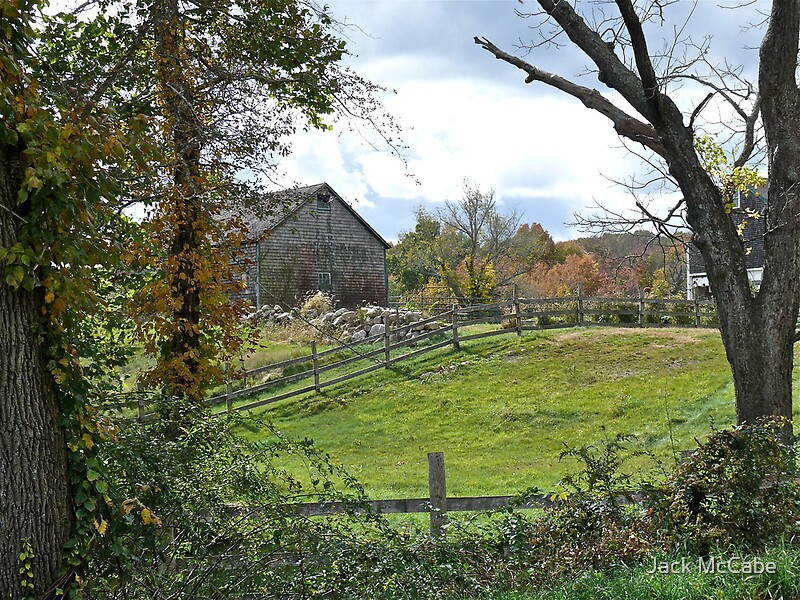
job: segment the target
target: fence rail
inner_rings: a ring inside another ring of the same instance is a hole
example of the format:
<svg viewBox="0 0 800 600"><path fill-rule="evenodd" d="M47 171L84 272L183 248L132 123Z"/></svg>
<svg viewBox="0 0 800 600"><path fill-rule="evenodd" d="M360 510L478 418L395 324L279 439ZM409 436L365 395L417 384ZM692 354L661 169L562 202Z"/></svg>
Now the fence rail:
<svg viewBox="0 0 800 600"><path fill-rule="evenodd" d="M432 452L428 454L428 497L424 498L307 502L280 506L280 510L306 517L332 516L346 514L402 514L429 513L430 535L433 542L438 542L446 538L448 514L454 512L486 512L510 508L519 509L540 509L554 506L560 501L558 496L548 493L532 493L521 496L508 495L452 497L447 495L444 453ZM600 502L624 506L640 504L659 491L651 490L618 490ZM276 509L274 507L227 505L228 515L238 520L258 519ZM308 559L317 560L318 556L295 552L280 551L273 554L267 559L272 565L298 566ZM223 569L237 568L245 564L240 555L219 554L215 556L218 566ZM192 556L181 555L169 557L163 564L165 568L182 568L193 563ZM173 528L167 527L174 541L175 535Z"/></svg>
<svg viewBox="0 0 800 600"><path fill-rule="evenodd" d="M443 538L446 530L447 514L451 512L476 512L491 511L512 507L516 509L540 509L555 506L558 500L553 493L532 493L521 496L502 495L486 496L448 497L447 493L444 454L440 452L430 452L428 456L428 481L429 495L425 498L408 498L344 502L340 501L310 502L291 505L291 510L302 516L328 516L351 513L372 513L395 514L429 513L430 522L430 534L435 539ZM621 505L641 504L648 496L652 496L655 490L619 490L606 501ZM247 517L258 516L261 512L259 508L232 506L229 509L234 516Z"/></svg>
<svg viewBox="0 0 800 600"><path fill-rule="evenodd" d="M446 346L459 349L461 342L481 339L504 334L521 335L525 331L606 325L637 327L660 326L717 327L715 304L711 301L646 298L642 291L634 298L584 296L580 284L575 296L533 299L514 297L508 300L470 306L451 305L449 309L416 322L402 325L397 318L394 324L387 318L384 333L318 352L313 342L309 353L248 371L237 380L228 382L225 392L209 398L207 402L210 406L225 405L227 411L244 411L310 392L318 392L322 389ZM146 411L145 394L138 394L137 419L143 421L151 419L153 414ZM235 406L234 400L275 390L275 394L255 401ZM352 366L356 367L353 371L322 380L322 374ZM468 327L479 324L498 325L497 330L470 332ZM247 380L266 375L266 380L248 387ZM279 389L304 381L311 382L294 389ZM121 409L132 404L120 403L109 408ZM303 369L298 372L285 372L290 367ZM426 345L408 350L424 341ZM440 325L435 329L429 329L432 323ZM398 355L397 351L402 348L408 351ZM341 354L352 354L341 359Z"/></svg>

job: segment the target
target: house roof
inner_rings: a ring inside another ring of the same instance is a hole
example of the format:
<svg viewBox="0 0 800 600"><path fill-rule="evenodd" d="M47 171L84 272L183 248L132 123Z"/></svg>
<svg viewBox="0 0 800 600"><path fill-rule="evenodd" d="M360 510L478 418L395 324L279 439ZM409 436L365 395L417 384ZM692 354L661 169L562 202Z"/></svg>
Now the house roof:
<svg viewBox="0 0 800 600"><path fill-rule="evenodd" d="M391 245L379 234L340 196L325 182L312 185L269 193L260 197L255 205L233 208L221 216L222 221L236 217L248 224L248 238L253 241L261 239L266 233L292 218L307 202L315 200L320 192L326 192L338 200L386 249Z"/></svg>

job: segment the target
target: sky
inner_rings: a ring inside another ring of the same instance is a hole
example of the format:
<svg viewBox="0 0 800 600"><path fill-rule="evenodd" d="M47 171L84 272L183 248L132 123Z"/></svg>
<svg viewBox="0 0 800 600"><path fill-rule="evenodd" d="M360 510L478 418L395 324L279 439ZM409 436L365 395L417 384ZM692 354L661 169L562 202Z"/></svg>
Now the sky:
<svg viewBox="0 0 800 600"><path fill-rule="evenodd" d="M539 39L538 19L517 17L515 10L534 11L532 3L509 0L327 0L332 14L338 19L359 26L348 30L349 66L366 78L395 92L380 96L384 105L402 127L406 161L368 146L360 137L339 126L329 132L309 132L295 136L292 155L282 163L285 180L305 184L327 182L389 242L414 227L417 206L434 213L447 200L458 200L464 178L486 191L493 189L500 208L521 211L524 222L540 222L557 241L585 235L570 225L578 214L589 216L597 202L617 210L632 206L631 192L616 183L643 171L642 160L626 152L607 119L583 107L579 102L541 84L524 84L525 73L495 58L472 41L474 36L486 37L504 50L522 55L514 46ZM717 58L744 65L746 75L753 71L762 29L742 26L758 19L757 10L767 8L762 1L736 10L709 0L680 1L663 28L652 29L654 43L681 26L689 10L695 13L681 35L699 42L706 34L715 34L712 42ZM535 48L523 59L589 87L602 87L586 69L588 61L569 46ZM676 92L676 98L690 110L706 93L688 86Z"/></svg>

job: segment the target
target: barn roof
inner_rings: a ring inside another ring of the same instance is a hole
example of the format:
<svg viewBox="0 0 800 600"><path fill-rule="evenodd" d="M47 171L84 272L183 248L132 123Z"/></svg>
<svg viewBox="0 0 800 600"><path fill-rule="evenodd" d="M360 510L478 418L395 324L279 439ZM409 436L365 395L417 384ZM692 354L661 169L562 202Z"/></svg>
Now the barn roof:
<svg viewBox="0 0 800 600"><path fill-rule="evenodd" d="M391 247L352 207L325 182L312 185L274 192L263 195L255 204L248 207L236 207L221 216L222 220L237 217L248 224L248 238L253 241L260 239L269 231L285 222L290 221L300 208L308 202L316 199L320 192L327 193L338 199L347 210L379 241L387 248Z"/></svg>

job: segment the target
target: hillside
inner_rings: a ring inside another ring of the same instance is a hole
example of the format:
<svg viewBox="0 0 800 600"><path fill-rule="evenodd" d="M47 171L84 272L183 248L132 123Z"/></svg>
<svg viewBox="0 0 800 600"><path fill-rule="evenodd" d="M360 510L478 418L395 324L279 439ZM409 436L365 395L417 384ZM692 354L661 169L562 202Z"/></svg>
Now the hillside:
<svg viewBox="0 0 800 600"><path fill-rule="evenodd" d="M712 330L664 329L641 330L600 328L528 333L521 339L496 339L465 344L459 353L447 348L320 392L288 400L264 410L281 430L294 437L309 437L365 484L369 496L377 498L425 495L427 485L426 454L430 451L445 451L450 495L509 494L533 485L550 490L571 466L557 457L565 447L596 443L620 433L636 435L641 447L670 462L674 451L694 447L693 438L706 435L712 427L724 428L734 422L732 382L718 333ZM650 466L650 460L639 456L630 465L635 472ZM258 438L260 432L252 426L247 436Z"/></svg>

